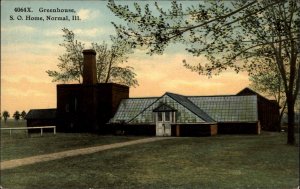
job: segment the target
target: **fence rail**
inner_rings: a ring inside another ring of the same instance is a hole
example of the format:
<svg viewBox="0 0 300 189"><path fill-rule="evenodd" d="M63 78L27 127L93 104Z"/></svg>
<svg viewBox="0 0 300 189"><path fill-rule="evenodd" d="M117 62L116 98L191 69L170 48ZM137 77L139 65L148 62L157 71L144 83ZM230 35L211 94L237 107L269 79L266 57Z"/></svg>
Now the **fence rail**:
<svg viewBox="0 0 300 189"><path fill-rule="evenodd" d="M51 128L49 129L53 128L53 134L56 135L56 126L43 126L39 127L21 127L5 128L1 128L1 130L9 130L10 132L10 137L12 134L12 130L26 130L28 131L30 129L40 129L40 135L43 136L43 129L47 129Z"/></svg>

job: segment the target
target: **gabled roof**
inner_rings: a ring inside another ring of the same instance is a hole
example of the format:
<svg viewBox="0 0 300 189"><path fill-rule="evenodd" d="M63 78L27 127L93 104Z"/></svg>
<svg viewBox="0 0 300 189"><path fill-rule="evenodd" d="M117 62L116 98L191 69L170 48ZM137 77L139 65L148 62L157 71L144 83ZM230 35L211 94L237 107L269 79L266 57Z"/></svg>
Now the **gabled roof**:
<svg viewBox="0 0 300 189"><path fill-rule="evenodd" d="M27 114L25 118L26 120L31 119L56 119L56 109L31 109Z"/></svg>
<svg viewBox="0 0 300 189"><path fill-rule="evenodd" d="M197 117L198 117L199 120L198 121L202 122L215 123L216 121L209 116L203 111L194 104L189 100L185 96L167 92L164 95L158 98L151 104L146 108L136 115L131 119L128 120L127 123L131 123L136 121L137 120L139 116L143 116L147 111L149 114L149 109L151 113L156 108L153 108L154 104L158 102L164 98L166 96L167 96L172 99L177 103L181 105L181 106L189 111ZM154 109L150 110L151 108L149 107L151 107ZM175 110L177 109L171 108Z"/></svg>
<svg viewBox="0 0 300 189"><path fill-rule="evenodd" d="M117 111L112 119L110 119L110 123L115 123L148 124L156 124L153 116L153 111L177 111L179 112L177 121L180 123L215 123L216 121L212 118L205 112L202 110L185 96L172 93L165 93L163 96L155 98L141 98L123 99L120 104Z"/></svg>
<svg viewBox="0 0 300 189"><path fill-rule="evenodd" d="M195 114L206 122L217 122L213 119L206 113L197 106L186 97L185 96L172 93L167 92L166 95L170 96L173 99L186 108Z"/></svg>
<svg viewBox="0 0 300 189"><path fill-rule="evenodd" d="M164 103L161 103L159 106L154 109L153 108L153 112L173 112L177 111L177 110L168 105Z"/></svg>
<svg viewBox="0 0 300 189"><path fill-rule="evenodd" d="M237 95L257 95L261 97L266 99L267 100L269 99L267 99L261 95L253 90L247 87L243 89L236 94Z"/></svg>
<svg viewBox="0 0 300 189"><path fill-rule="evenodd" d="M111 120L110 122L126 122L130 120L146 109L156 101L157 101L158 97L149 97L147 98L135 98L123 99L120 103L118 107L117 111L114 116Z"/></svg>
<svg viewBox="0 0 300 189"><path fill-rule="evenodd" d="M278 107L279 109L280 107L276 100L270 100L258 93L251 89L247 87L245 88L236 94L237 95L256 95L265 101L270 103L271 104L272 104Z"/></svg>

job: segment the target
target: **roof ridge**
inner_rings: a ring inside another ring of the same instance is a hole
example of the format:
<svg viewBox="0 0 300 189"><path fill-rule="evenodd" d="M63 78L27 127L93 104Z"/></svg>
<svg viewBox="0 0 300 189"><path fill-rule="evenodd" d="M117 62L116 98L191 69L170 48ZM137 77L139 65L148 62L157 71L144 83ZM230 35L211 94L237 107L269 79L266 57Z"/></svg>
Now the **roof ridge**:
<svg viewBox="0 0 300 189"><path fill-rule="evenodd" d="M141 111L136 115L134 116L128 121L126 122L129 123L130 122L142 113L152 105L155 103L165 95L169 92L166 92L166 93L159 97L157 97L157 99L152 103Z"/></svg>
<svg viewBox="0 0 300 189"><path fill-rule="evenodd" d="M168 92L166 94L172 98L174 100L189 110L197 116L207 122L217 122L212 118L203 110L195 104L190 100L189 100L187 96L177 94ZM203 115L200 115L198 113L194 111L189 107L185 105L185 104L181 102L177 99L173 97L172 96L172 95L176 95L182 97L195 108L199 110L197 111L199 111L201 112L199 113ZM169 95L170 93L171 95L171 96Z"/></svg>
<svg viewBox="0 0 300 189"><path fill-rule="evenodd" d="M271 101L271 99L269 99L259 93L248 87L246 87L240 91L235 95L238 96L252 96L250 95L239 95L240 93L246 90L248 90L253 93L255 94L252 94L260 97L268 101Z"/></svg>
<svg viewBox="0 0 300 189"><path fill-rule="evenodd" d="M153 112L163 112L160 110L159 109L163 107L167 107L169 110L167 111L178 111L169 105L163 102L161 102L157 107L153 109ZM164 111L166 111L165 108Z"/></svg>
<svg viewBox="0 0 300 189"><path fill-rule="evenodd" d="M142 113L152 105L155 103L164 96L164 95L158 98L148 106L146 107L136 115L134 116L128 121L126 122L129 123L130 122Z"/></svg>

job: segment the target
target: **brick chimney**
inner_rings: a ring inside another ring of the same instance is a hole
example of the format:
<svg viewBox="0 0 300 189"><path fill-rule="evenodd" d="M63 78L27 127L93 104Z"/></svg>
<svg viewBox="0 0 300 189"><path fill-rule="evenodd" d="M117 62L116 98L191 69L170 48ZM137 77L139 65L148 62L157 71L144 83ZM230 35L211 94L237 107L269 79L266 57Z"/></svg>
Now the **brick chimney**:
<svg viewBox="0 0 300 189"><path fill-rule="evenodd" d="M96 66L96 54L95 50L91 49L86 49L88 50L83 50L84 59L83 62L83 84L88 84L92 85L97 83Z"/></svg>

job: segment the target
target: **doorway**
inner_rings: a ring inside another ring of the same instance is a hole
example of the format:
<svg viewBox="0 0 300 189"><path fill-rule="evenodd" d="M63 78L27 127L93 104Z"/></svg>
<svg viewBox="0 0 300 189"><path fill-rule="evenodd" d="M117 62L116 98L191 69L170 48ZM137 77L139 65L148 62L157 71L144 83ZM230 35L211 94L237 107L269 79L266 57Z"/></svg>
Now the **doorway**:
<svg viewBox="0 0 300 189"><path fill-rule="evenodd" d="M171 136L171 125L173 118L173 116L174 112L156 112L156 136Z"/></svg>

